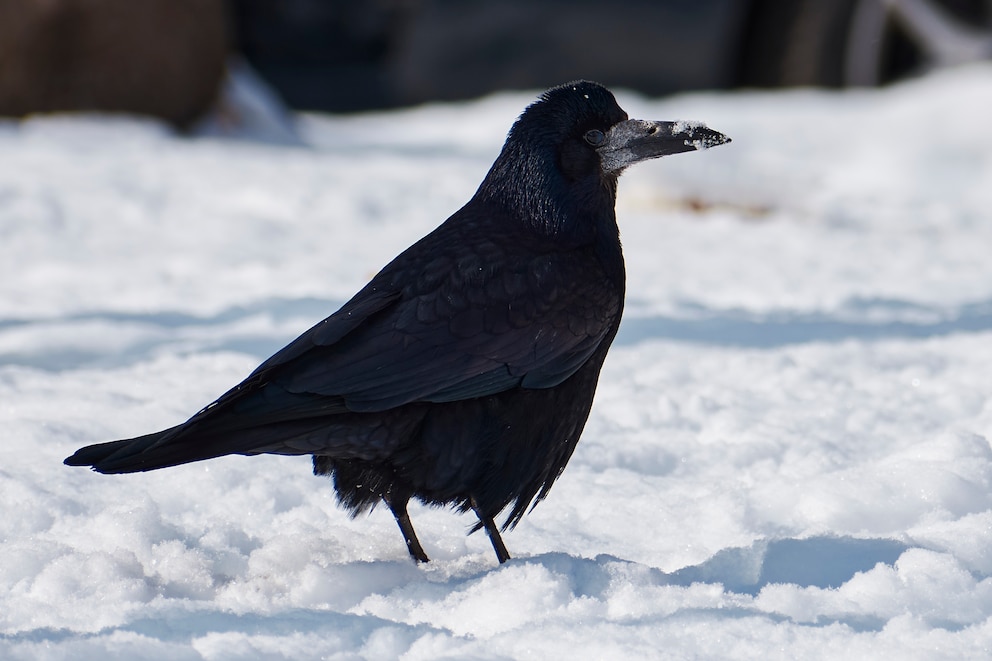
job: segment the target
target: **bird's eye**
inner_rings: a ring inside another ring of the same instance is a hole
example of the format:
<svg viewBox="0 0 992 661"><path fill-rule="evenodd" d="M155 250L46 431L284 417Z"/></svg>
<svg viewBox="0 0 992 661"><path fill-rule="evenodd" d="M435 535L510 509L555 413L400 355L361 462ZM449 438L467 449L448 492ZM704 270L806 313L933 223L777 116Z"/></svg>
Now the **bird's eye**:
<svg viewBox="0 0 992 661"><path fill-rule="evenodd" d="M593 129L586 132L584 136L585 141L592 146L597 147L601 145L605 141L605 136L603 132L597 129Z"/></svg>

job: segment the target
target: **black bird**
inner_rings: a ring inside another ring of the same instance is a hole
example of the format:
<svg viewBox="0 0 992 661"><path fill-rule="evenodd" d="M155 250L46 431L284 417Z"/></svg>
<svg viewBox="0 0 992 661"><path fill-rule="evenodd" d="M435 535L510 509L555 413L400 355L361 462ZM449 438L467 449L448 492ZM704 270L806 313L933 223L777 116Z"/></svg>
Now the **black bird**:
<svg viewBox="0 0 992 661"><path fill-rule="evenodd" d="M729 138L698 123L630 120L606 87L578 80L549 90L523 112L508 134L503 149L473 198L440 226L395 258L344 306L264 362L243 381L181 425L149 435L84 447L64 461L69 465L87 465L104 474L145 471L232 454L312 455L314 474L332 476L339 501L355 516L383 501L394 514L413 559L428 561L406 511L409 499L474 511L490 538L500 563L509 557L493 518L510 506L502 530L515 526L530 507L545 497L570 458L587 419L603 362L620 322L625 290L625 272L614 209L618 177L625 168L639 161L724 144Z"/></svg>

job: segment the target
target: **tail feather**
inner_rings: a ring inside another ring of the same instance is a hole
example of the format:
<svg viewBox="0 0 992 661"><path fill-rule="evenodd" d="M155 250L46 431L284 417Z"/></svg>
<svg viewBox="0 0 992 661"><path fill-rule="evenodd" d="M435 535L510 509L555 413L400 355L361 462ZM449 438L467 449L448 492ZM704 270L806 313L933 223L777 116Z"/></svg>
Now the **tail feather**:
<svg viewBox="0 0 992 661"><path fill-rule="evenodd" d="M312 418L247 428L213 426L209 428L196 421L190 421L169 429L135 438L108 442L83 447L63 461L68 466L90 466L97 472L108 474L142 472L234 454L253 455L266 453L292 455L336 452L343 456L353 456L362 450L363 444L356 444L347 424L333 426L334 415L329 418Z"/></svg>
<svg viewBox="0 0 992 661"><path fill-rule="evenodd" d="M171 444L167 443L184 425L179 426L139 437L97 444L83 447L64 460L64 464L71 466L90 466L96 471L109 474L147 471L220 456L213 453L190 453L191 448L186 444Z"/></svg>
<svg viewBox="0 0 992 661"><path fill-rule="evenodd" d="M72 455L64 460L64 464L70 466L93 466L113 454L120 449L127 446L131 441L129 440L119 440L116 441L87 446L79 449Z"/></svg>
<svg viewBox="0 0 992 661"><path fill-rule="evenodd" d="M63 461L69 466L90 466L100 473L126 473L148 471L233 454L312 454L314 449L328 450L336 446L347 455L365 451L360 443L355 448L354 435L348 431L353 420L339 417L349 412L341 398L304 393L292 393L275 384L251 385L247 387L242 383L184 423L162 431L134 438L97 444L82 448ZM306 438L317 430L324 430L324 441L311 449ZM341 436L336 443L331 441L335 431ZM342 420L336 427L333 421Z"/></svg>
<svg viewBox="0 0 992 661"><path fill-rule="evenodd" d="M188 423L140 437L109 442L83 447L64 460L64 464L72 466L91 466L95 471L106 474L117 474L149 471L218 457L230 454L257 454L267 452L282 454L299 454L268 438L255 443L241 437L252 433L253 429L240 433L204 434L194 429L190 430Z"/></svg>

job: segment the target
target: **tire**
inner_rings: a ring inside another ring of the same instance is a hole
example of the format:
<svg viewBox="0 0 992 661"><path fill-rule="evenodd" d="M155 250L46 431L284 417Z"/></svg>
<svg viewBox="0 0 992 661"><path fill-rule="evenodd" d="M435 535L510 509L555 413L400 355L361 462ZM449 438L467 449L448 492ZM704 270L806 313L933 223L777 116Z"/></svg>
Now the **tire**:
<svg viewBox="0 0 992 661"><path fill-rule="evenodd" d="M929 70L992 57L992 0L797 0L788 4L771 0L755 0L748 20L738 81L743 86L773 87L786 86L818 86L833 87L882 85Z"/></svg>

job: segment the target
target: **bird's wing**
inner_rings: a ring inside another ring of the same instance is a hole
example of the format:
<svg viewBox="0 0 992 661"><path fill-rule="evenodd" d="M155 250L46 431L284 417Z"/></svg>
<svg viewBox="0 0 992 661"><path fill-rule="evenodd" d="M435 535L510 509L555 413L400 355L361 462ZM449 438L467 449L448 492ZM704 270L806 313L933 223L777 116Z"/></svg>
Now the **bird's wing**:
<svg viewBox="0 0 992 661"><path fill-rule="evenodd" d="M412 402L449 402L495 394L515 387L551 389L580 369L616 328L623 296L605 276L596 259L579 251L487 255L485 249L468 250L456 241L451 251L418 249L397 258L347 304L266 361L245 380L180 426L149 436L97 446L71 458L70 464L91 464L103 472L141 471L233 453L313 454L333 452L342 457L370 458L387 456L403 433L409 417L388 415L347 417L349 413L384 412Z"/></svg>
<svg viewBox="0 0 992 661"><path fill-rule="evenodd" d="M401 256L339 311L310 330L255 370L258 379L291 393L339 397L349 411L361 412L381 411L412 402L446 402L494 394L515 387L550 388L564 381L583 365L617 323L623 295L607 282L596 262L572 251L511 257L479 250L444 253L406 263Z"/></svg>

